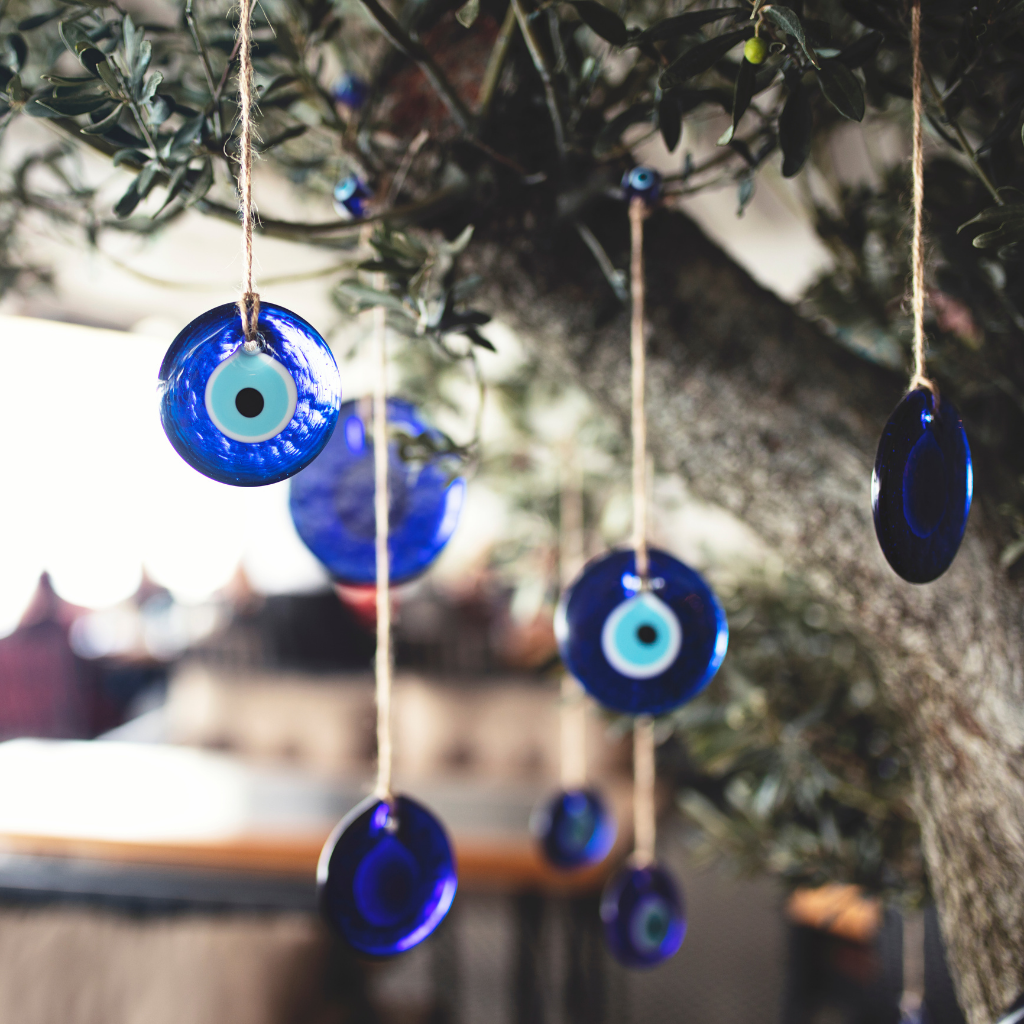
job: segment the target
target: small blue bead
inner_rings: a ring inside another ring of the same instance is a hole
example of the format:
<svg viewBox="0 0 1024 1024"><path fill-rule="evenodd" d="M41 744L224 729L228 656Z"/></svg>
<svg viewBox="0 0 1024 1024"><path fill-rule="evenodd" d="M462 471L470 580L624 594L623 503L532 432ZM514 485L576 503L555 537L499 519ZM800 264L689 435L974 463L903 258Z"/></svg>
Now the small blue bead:
<svg viewBox="0 0 1024 1024"><path fill-rule="evenodd" d="M899 404L882 431L872 477L872 511L879 544L892 569L910 583L928 583L944 573L956 556L965 530L972 500L973 472L969 446L958 411L950 402L942 400L936 415L932 393L920 387L909 393Z"/></svg>
<svg viewBox="0 0 1024 1024"><path fill-rule="evenodd" d="M642 868L625 868L610 880L602 896L600 911L607 943L612 954L623 964L630 967L650 967L662 962L676 953L682 944L687 929L684 902L670 874L657 864Z"/></svg>
<svg viewBox="0 0 1024 1024"><path fill-rule="evenodd" d="M350 174L338 182L333 191L333 195L335 210L342 216L358 219L365 215L367 201L373 197L371 193L357 175Z"/></svg>
<svg viewBox="0 0 1024 1024"><path fill-rule="evenodd" d="M335 101L353 110L358 110L364 105L369 93L369 88L366 82L357 76L345 71L333 84L330 91L332 97Z"/></svg>
<svg viewBox="0 0 1024 1024"><path fill-rule="evenodd" d="M299 536L336 579L347 584L370 584L376 580L374 445L366 430L373 423L371 402L348 401L340 407L340 426L317 460L291 481L290 510ZM465 479L456 475L461 463L451 455L431 456L424 461L404 462L396 439L389 443L389 548L391 581L403 582L423 573L441 552L456 529L465 494ZM388 426L413 438L426 435L440 441L441 435L422 419L412 403L393 397L387 400Z"/></svg>
<svg viewBox="0 0 1024 1024"><path fill-rule="evenodd" d="M409 798L397 796L393 807L373 796L359 804L340 822L323 848L317 870L318 895L322 914L353 948L367 955L384 957L403 952L423 941L435 930L449 910L457 888L457 876L449 840L442 825L429 811Z"/></svg>
<svg viewBox="0 0 1024 1024"><path fill-rule="evenodd" d="M662 180L660 173L650 167L638 166L628 171L623 175L621 186L627 200L636 197L643 199L650 206L657 202L660 194Z"/></svg>
<svg viewBox="0 0 1024 1024"><path fill-rule="evenodd" d="M605 858L613 845L617 831L615 820L596 791L578 789L559 792L537 809L531 817L531 828L539 841L545 857L555 866L568 869L598 863Z"/></svg>
<svg viewBox="0 0 1024 1024"><path fill-rule="evenodd" d="M261 352L250 355L243 350L244 338L238 305L227 304L214 308L185 326L168 349L159 372L161 421L168 438L182 458L205 476L238 486L263 486L289 477L314 460L332 435L340 407L341 387L337 365L326 342L306 320L277 305L261 303L257 329L263 340Z"/></svg>
<svg viewBox="0 0 1024 1024"><path fill-rule="evenodd" d="M728 645L728 627L724 610L699 574L663 551L649 550L651 589L643 592L635 572L635 555L629 550L613 552L591 562L561 598L555 617L555 632L564 664L597 701L609 708L629 714L661 714L691 699L709 683L723 660Z"/></svg>

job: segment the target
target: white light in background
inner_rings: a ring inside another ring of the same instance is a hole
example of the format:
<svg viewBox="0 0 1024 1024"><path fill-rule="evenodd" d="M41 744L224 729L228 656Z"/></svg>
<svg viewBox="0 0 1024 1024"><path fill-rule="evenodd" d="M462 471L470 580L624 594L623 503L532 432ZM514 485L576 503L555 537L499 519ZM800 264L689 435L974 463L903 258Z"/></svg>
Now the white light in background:
<svg viewBox="0 0 1024 1024"><path fill-rule="evenodd" d="M205 478L184 463L167 442L159 423L156 385L158 368L169 339L0 315L0 434L8 441L0 450L0 468L6 487L0 502L0 634L13 629L43 568L50 570L56 590L68 601L90 607L110 606L134 593L143 569L183 601L202 602L231 579L240 562L250 563L254 585L274 591L311 588L324 578L295 534L287 510L287 483L266 488L235 488Z"/></svg>

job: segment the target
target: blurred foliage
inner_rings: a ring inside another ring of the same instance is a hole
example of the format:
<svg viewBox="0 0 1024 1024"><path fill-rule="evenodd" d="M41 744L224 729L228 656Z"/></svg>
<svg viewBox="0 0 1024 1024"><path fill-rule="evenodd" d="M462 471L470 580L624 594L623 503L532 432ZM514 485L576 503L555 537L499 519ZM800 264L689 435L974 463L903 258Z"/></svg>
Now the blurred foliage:
<svg viewBox="0 0 1024 1024"><path fill-rule="evenodd" d="M917 825L910 804L910 766L900 747L898 719L885 703L879 676L871 656L834 610L813 601L800 582L786 577L779 581L748 580L725 598L730 624L730 649L722 668L706 692L664 720L681 737L686 761L677 771L680 809L698 828L695 849L704 858L723 857L741 871L772 873L792 885L849 882L914 903L921 899L925 885Z"/></svg>
<svg viewBox="0 0 1024 1024"><path fill-rule="evenodd" d="M357 174L372 196L366 218L289 221L262 210L263 233L347 254L331 287L346 312L381 303L408 340L403 377L414 398L430 392L438 405L465 406L467 384L478 392L487 313L468 305L477 282L458 274L459 254L476 239L540 245L565 226L579 231L609 285L594 311L624 302L623 275L587 225L594 204L613 194L637 147L659 135L679 168L665 176L665 203L708 188L732 188L741 214L766 173L799 180L808 212L836 261L809 292L806 308L829 324L838 341L898 374L907 368L910 330L906 308L910 64L907 7L889 0L793 0L789 3L646 0L611 6L592 0L407 0L388 9L375 0L263 0L253 6L261 163L327 212L336 181ZM234 222L237 161L236 9L223 0L181 0L132 12L102 0L9 0L0 17L0 289L46 286L47 272L24 255L32 219L44 215L76 242L101 247L108 232L152 233L192 210ZM673 717L699 770L683 803L713 842L749 867L772 870L798 882L843 877L878 889L921 888L915 833L905 806L907 774L871 662L838 620L787 586L738 592L732 609L733 645L720 677L705 696ZM1017 0L928 0L924 7L931 368L964 415L974 453L978 499L1002 515L1005 566L1024 565L1024 216L1024 5ZM482 455L489 482L513 492L524 524L502 557L509 561L558 537L559 456L538 412L559 397L528 360L493 386L508 423L505 443ZM603 521L621 484L622 439L614 429L582 423L579 436L596 458L583 469L587 522ZM343 71L366 78L368 99L357 111L334 101L330 86ZM851 132L863 120L870 169L856 174L843 165ZM755 33L768 44L765 60L753 64L740 55ZM697 152L705 125L718 122L718 144ZM10 130L21 119L48 126L49 132ZM473 444L443 443L464 456Z"/></svg>

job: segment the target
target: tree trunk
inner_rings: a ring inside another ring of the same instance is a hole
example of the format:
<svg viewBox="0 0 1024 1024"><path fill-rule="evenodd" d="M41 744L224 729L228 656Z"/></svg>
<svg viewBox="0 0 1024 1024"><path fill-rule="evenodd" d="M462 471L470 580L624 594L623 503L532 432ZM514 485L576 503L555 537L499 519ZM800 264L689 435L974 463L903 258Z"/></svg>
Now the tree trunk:
<svg viewBox="0 0 1024 1024"><path fill-rule="evenodd" d="M909 586L891 571L877 546L870 513L869 482L877 439L906 382L854 357L756 283L682 215L661 210L647 221L646 246L649 324L648 405L650 444L662 469L681 472L694 493L739 515L831 604L839 607L877 656L891 701L905 722L924 850L962 1005L971 1024L991 1024L1024 988L1024 680L1021 594L998 566L998 545L978 500L959 556L944 577L929 586ZM620 308L600 324L594 312L610 292L588 252L568 225L545 247L517 237L479 236L475 251L488 289L488 307L529 341L550 369L576 382L629 423L628 313ZM624 204L606 205L590 218L617 267L628 261L628 227Z"/></svg>

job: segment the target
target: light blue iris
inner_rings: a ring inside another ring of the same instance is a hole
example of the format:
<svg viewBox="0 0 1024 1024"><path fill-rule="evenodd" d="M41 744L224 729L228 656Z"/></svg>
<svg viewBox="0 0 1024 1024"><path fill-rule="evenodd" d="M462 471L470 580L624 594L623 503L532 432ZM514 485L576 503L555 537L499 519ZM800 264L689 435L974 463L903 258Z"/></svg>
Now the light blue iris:
<svg viewBox="0 0 1024 1024"><path fill-rule="evenodd" d="M646 603L637 601L621 618L614 632L614 644L621 657L629 662L638 666L648 666L663 658L670 645L670 634L664 616ZM640 636L651 637L651 630L654 635L653 640L643 641Z"/></svg>
<svg viewBox="0 0 1024 1024"><path fill-rule="evenodd" d="M206 408L215 425L226 435L236 440L247 442L257 442L269 439L282 431L290 421L295 411L296 391L294 381L283 365L265 353L248 354L240 350L217 367L211 375L206 390ZM248 389L257 392L262 400L262 407L256 415L245 415L239 407L251 409L252 403L239 402L239 394Z"/></svg>
<svg viewBox="0 0 1024 1024"><path fill-rule="evenodd" d="M682 631L678 618L670 607L651 592L642 592L618 605L608 616L602 629L601 640L603 653L611 666L626 677L636 679L652 678L664 672L677 658L682 642Z"/></svg>
<svg viewBox="0 0 1024 1024"><path fill-rule="evenodd" d="M671 912L665 901L656 896L649 896L638 903L633 912L630 924L630 932L635 948L644 953L653 953L659 949L667 936L671 921Z"/></svg>

